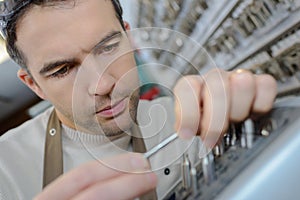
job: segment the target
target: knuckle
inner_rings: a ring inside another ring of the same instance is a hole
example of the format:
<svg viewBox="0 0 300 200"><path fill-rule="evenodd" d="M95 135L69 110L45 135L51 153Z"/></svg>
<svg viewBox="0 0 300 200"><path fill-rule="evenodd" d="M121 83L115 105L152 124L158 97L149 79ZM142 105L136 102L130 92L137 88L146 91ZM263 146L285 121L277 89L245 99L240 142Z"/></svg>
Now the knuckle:
<svg viewBox="0 0 300 200"><path fill-rule="evenodd" d="M255 86L255 80L254 76L251 72L247 71L240 72L232 73L230 77L231 83L239 87L250 88L254 88Z"/></svg>
<svg viewBox="0 0 300 200"><path fill-rule="evenodd" d="M266 83L266 85L268 88L269 89L276 91L277 85L277 83L275 79L270 75L265 75Z"/></svg>
<svg viewBox="0 0 300 200"><path fill-rule="evenodd" d="M200 76L193 75L189 75L187 76L181 77L178 81L174 88L175 91L178 91L184 89L190 89L195 88L201 84L201 81Z"/></svg>

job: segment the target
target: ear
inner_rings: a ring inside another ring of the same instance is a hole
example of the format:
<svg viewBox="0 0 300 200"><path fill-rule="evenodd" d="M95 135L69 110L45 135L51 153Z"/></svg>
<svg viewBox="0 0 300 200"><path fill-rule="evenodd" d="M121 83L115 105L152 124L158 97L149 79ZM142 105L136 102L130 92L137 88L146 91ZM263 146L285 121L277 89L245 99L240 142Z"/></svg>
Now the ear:
<svg viewBox="0 0 300 200"><path fill-rule="evenodd" d="M124 27L126 32L127 38L128 36L130 43L131 41L131 46L134 42L132 42L134 40L132 40L130 31L131 29L130 24L126 21L124 21Z"/></svg>
<svg viewBox="0 0 300 200"><path fill-rule="evenodd" d="M40 98L45 100L46 99L45 95L42 90L37 84L32 77L28 72L28 71L22 68L23 69L19 69L17 74L19 79L32 90L35 94L39 96Z"/></svg>
<svg viewBox="0 0 300 200"><path fill-rule="evenodd" d="M124 26L126 31L129 31L131 29L130 24L126 21L124 21Z"/></svg>

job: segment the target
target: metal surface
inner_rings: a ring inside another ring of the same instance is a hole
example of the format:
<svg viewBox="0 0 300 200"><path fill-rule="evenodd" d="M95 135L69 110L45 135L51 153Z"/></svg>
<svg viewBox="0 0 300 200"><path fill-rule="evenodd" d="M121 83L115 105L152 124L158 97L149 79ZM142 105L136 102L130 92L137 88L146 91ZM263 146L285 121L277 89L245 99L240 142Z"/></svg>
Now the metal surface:
<svg viewBox="0 0 300 200"><path fill-rule="evenodd" d="M235 143L228 142L224 151L223 155L213 158L213 154L208 154L201 163L191 167L196 169L196 174L190 170L192 180L197 180L196 184L192 181L191 187L185 188L180 181L169 193L164 199L170 199L170 197L177 199L203 199L207 200L212 199L298 199L300 195L298 187L298 182L300 178L299 168L300 164L300 157L296 155L300 150L300 97L279 101L273 110L269 114L255 118L250 121L232 126L236 131L232 131L228 135L236 134ZM251 132L252 149L248 147L246 142L244 148L242 142L242 135L246 132ZM210 166L209 163L213 163L214 167Z"/></svg>
<svg viewBox="0 0 300 200"><path fill-rule="evenodd" d="M284 199L299 199L300 195L299 185L300 175L299 169L300 163L300 158L297 153L300 152L300 119L298 119L288 126L286 128L278 138L263 151L259 155L256 159L254 159L248 167L238 176L218 195L216 199L246 200Z"/></svg>

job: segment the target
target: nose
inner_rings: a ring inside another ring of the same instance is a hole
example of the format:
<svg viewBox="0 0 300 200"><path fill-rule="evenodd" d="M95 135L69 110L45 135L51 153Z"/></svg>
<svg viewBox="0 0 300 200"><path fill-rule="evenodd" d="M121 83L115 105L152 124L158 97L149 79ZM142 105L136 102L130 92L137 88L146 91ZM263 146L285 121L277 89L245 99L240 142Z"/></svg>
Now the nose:
<svg viewBox="0 0 300 200"><path fill-rule="evenodd" d="M101 74L98 74L98 76L94 76L99 78L94 78L89 87L89 94L93 96L99 96L108 95L112 92L114 87L116 83L116 79L110 74L107 72L105 72Z"/></svg>
<svg viewBox="0 0 300 200"><path fill-rule="evenodd" d="M89 57L85 59L84 67L85 80L88 84L88 91L89 95L94 96L98 96L109 95L113 90L116 83L116 78L113 74L111 68L111 66L106 66L102 63L99 63L93 56L89 56Z"/></svg>

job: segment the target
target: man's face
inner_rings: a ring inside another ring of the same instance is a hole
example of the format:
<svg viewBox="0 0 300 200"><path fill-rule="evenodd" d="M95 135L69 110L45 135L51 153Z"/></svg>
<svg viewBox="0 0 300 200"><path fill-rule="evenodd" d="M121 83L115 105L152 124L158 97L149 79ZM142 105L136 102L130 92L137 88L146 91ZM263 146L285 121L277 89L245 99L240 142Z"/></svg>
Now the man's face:
<svg viewBox="0 0 300 200"><path fill-rule="evenodd" d="M76 0L75 6L73 1L54 7L45 7L35 6L19 21L17 32L17 46L25 54L27 66L35 82L31 81L30 76L20 76L27 85L41 97L52 102L61 121L69 127L96 134L103 130L106 135L116 135L124 130L128 130L131 126L131 117L135 118L138 100L138 77L134 59L127 36L124 32L116 16L111 1L101 0Z"/></svg>

